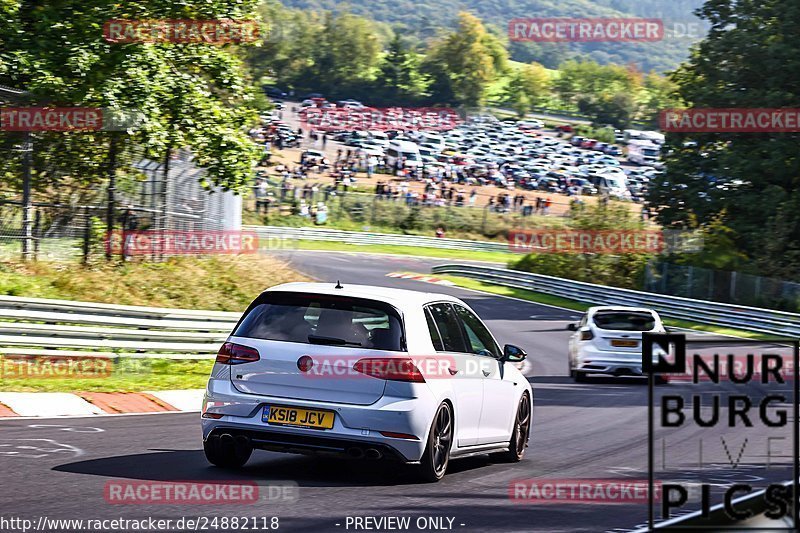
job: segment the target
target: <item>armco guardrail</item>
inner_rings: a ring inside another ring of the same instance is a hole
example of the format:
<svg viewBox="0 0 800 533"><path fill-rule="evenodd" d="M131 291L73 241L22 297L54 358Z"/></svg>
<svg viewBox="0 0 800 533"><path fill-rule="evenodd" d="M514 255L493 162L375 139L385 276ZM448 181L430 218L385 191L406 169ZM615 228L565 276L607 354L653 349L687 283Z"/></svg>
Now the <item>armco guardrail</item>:
<svg viewBox="0 0 800 533"><path fill-rule="evenodd" d="M398 234L393 234L349 231L308 227L299 228L274 226L244 226L245 230L255 232L262 239L274 238L319 241L330 241L358 245L389 245L476 251L486 251L509 252L508 244L503 242L479 241Z"/></svg>
<svg viewBox="0 0 800 533"><path fill-rule="evenodd" d="M655 309L663 316L753 331L794 337L800 335L800 314L698 300L611 287L513 270L460 264L446 264L433 267L432 272L438 274L450 274L469 277L499 285L545 293L597 305L613 305L640 306Z"/></svg>
<svg viewBox="0 0 800 533"><path fill-rule="evenodd" d="M47 299L0 296L0 355L27 356L61 356L196 359L212 359L240 317L240 313L131 306Z"/></svg>

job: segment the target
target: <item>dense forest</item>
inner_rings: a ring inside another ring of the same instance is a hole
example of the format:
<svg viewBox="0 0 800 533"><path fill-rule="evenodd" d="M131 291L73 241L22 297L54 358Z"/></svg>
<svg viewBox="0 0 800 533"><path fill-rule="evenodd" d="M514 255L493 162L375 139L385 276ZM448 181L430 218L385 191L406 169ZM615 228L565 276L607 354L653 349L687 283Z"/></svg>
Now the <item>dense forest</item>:
<svg viewBox="0 0 800 533"><path fill-rule="evenodd" d="M431 2L424 0L350 0L344 3L337 0L286 0L283 5L310 10L346 11L392 26L397 32L410 37L422 47L445 31L454 29L458 23L457 13L468 10L485 22L489 30L506 41L512 60L527 62L535 61L551 69L570 59L590 59L602 64L614 63L634 66L643 71L655 70L661 72L674 69L687 58L689 48L698 38L694 34L681 36L671 32L677 22L679 31L689 23L703 25L693 12L703 4L702 0L541 0L438 0ZM579 43L567 44L545 43L507 43L507 27L510 19L534 17L627 17L662 18L669 32L663 41L652 43Z"/></svg>

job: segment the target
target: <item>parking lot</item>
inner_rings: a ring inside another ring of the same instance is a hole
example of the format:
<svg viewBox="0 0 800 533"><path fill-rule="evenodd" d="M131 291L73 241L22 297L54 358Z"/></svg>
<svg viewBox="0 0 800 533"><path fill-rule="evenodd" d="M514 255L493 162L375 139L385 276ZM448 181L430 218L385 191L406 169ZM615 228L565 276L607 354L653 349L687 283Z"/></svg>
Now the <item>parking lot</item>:
<svg viewBox="0 0 800 533"><path fill-rule="evenodd" d="M322 184L341 183L342 169L347 170L348 185L370 192L379 180L402 195L428 205L450 205L472 207L488 206L499 211L524 211L536 214L565 215L575 203L592 204L599 201L622 201L638 216L649 181L661 173L653 167L629 163L623 153L623 132L618 132L619 144L608 144L548 128L537 120L503 121L484 115L473 116L456 128L446 131L404 131L388 130L312 132L303 120L303 109L294 102L285 102L265 120L265 129L254 134L261 141L271 129L286 137L280 150L273 150L273 161L287 165L278 176L285 178L300 178ZM316 164L299 167L302 152L307 150L313 163L328 163L323 166Z"/></svg>

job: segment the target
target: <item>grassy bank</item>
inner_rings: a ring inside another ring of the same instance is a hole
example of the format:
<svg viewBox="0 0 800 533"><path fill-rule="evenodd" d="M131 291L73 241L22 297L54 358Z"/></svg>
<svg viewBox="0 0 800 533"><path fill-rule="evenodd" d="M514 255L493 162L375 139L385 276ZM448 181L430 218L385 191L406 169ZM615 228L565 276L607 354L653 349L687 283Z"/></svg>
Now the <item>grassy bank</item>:
<svg viewBox="0 0 800 533"><path fill-rule="evenodd" d="M48 365L40 363L32 367L19 367L13 360L0 358L3 371L3 380L2 391L8 392L131 392L178 389L200 389L205 388L214 360L189 361L162 359L143 359L123 358L112 360L103 360L105 372L96 372L96 377L89 376L87 371L83 376L51 377L55 373Z"/></svg>
<svg viewBox="0 0 800 533"><path fill-rule="evenodd" d="M580 311L584 311L593 305L597 305L537 292L489 284L474 279L448 275L438 275L438 277L451 281L460 287L505 296L513 297L538 303ZM665 318L664 323L669 327L689 329L721 335L726 335L740 337L748 339L770 339L776 336L761 333L735 329L683 320Z"/></svg>
<svg viewBox="0 0 800 533"><path fill-rule="evenodd" d="M47 262L0 262L0 295L50 298L120 304L230 311L240 311L250 303L255 296L267 287L281 283L307 279L276 259L259 255L207 257L177 257L158 263L133 261L124 264L103 262L85 267L79 264L59 264Z"/></svg>
<svg viewBox="0 0 800 533"><path fill-rule="evenodd" d="M506 264L511 260L518 260L518 255L508 252L473 251L405 246L383 245L358 245L328 241L301 241L297 242L300 249L309 250L357 252L383 254L426 257L459 260L482 261Z"/></svg>

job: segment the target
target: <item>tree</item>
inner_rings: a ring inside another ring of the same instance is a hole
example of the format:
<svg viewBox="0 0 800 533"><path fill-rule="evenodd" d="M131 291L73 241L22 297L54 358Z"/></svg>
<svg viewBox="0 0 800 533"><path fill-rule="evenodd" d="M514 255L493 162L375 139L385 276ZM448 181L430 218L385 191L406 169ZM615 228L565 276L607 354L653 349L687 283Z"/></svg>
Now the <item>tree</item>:
<svg viewBox="0 0 800 533"><path fill-rule="evenodd" d="M313 50L318 45L323 29L321 16L314 12L287 8L275 0L262 0L257 9L265 28L258 45L248 49L247 60L250 68L258 79L274 79L283 84L293 87L298 86L307 87L310 80L306 77L313 67Z"/></svg>
<svg viewBox="0 0 800 533"><path fill-rule="evenodd" d="M632 95L638 92L641 85L641 76L636 70L618 65L601 65L593 61L578 61L570 60L560 65L557 78L553 81L553 86L561 101L563 106L570 107L576 105L579 100L593 99L598 100L602 98L610 99L614 94L627 94Z"/></svg>
<svg viewBox="0 0 800 533"><path fill-rule="evenodd" d="M649 202L658 209L658 221L667 226L687 226L694 218L702 225L722 215L724 225L732 229L737 249L752 259L750 268L762 274L800 279L800 162L796 155L800 133L668 133L666 147L667 175L650 186ZM711 0L700 11L700 16L712 25L707 38L694 49L689 62L677 71L672 78L678 85L678 95L691 107L730 108L800 108L800 41L795 37L800 18L800 4L793 0L777 0L760 3Z"/></svg>
<svg viewBox="0 0 800 533"><path fill-rule="evenodd" d="M97 107L139 112L144 116L143 125L129 138L160 159L173 147L189 147L207 170L208 183L234 189L242 187L250 177L256 154L245 128L257 118L237 45L211 46L200 44L143 43L119 44L107 42L102 35L103 24L110 19L251 19L256 0L237 2L218 0L176 4L154 0L146 0L121 3L110 0L72 0L49 5L18 2L4 13L15 18L19 31L5 36L0 54L5 68L0 69L0 84L23 87L31 92L31 103L67 106ZM78 179L88 187L106 179L108 154L112 133L37 133L35 186L42 190L52 189L68 178L73 185Z"/></svg>
<svg viewBox="0 0 800 533"><path fill-rule="evenodd" d="M522 118L534 106L542 103L547 97L550 85L550 77L545 68L537 63L524 65L514 72L510 78L504 92L504 98Z"/></svg>
<svg viewBox="0 0 800 533"><path fill-rule="evenodd" d="M407 48L399 34L395 34L380 67L380 73L377 80L377 91L386 98L395 103L399 101L416 100L423 96L430 80L420 72L420 61L418 55Z"/></svg>
<svg viewBox="0 0 800 533"><path fill-rule="evenodd" d="M662 110L681 107L682 103L680 97L677 92L677 86L673 80L666 76L663 76L655 72L651 72L644 77L643 86L643 95L641 103L640 117L643 121L651 123L655 127L658 123L658 118L659 114Z"/></svg>
<svg viewBox="0 0 800 533"><path fill-rule="evenodd" d="M579 111L584 114L590 116L595 124L608 124L618 128L627 128L631 123L637 111L638 107L633 97L630 93L622 92L611 94L602 94L599 96L581 96L577 103Z"/></svg>
<svg viewBox="0 0 800 533"><path fill-rule="evenodd" d="M486 31L480 19L469 13L461 12L457 30L436 43L431 48L424 62L424 70L431 75L434 81L431 88L435 96L444 101L454 101L469 107L481 107L485 102L489 84L507 69L507 53L497 38Z"/></svg>
<svg viewBox="0 0 800 533"><path fill-rule="evenodd" d="M338 16L329 12L325 14L322 32L318 37L318 41L311 51L312 65L305 74L315 81L316 86L325 94L340 95L352 94L352 89L368 84L375 76L379 58L380 44L377 36L373 31L370 21L347 13Z"/></svg>

